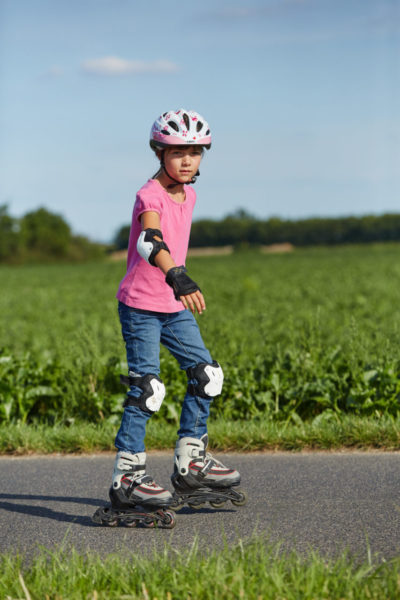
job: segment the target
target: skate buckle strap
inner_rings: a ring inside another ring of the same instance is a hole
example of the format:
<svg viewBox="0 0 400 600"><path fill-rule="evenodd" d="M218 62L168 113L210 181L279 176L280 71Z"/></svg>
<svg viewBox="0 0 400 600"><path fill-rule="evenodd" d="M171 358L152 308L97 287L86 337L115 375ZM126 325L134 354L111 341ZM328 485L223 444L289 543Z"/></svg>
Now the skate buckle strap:
<svg viewBox="0 0 400 600"><path fill-rule="evenodd" d="M198 473L198 477L205 478L214 465L214 463L212 460L208 460L205 465Z"/></svg>
<svg viewBox="0 0 400 600"><path fill-rule="evenodd" d="M128 496L130 496L135 488L143 484L152 485L154 482L151 476L147 475L142 476L132 480L131 481L128 491Z"/></svg>
<svg viewBox="0 0 400 600"><path fill-rule="evenodd" d="M149 484L154 483L154 481L152 477L148 475L143 475L135 480L135 483L140 485L143 484Z"/></svg>
<svg viewBox="0 0 400 600"><path fill-rule="evenodd" d="M197 445L190 443L187 446L187 451L179 455L179 470L182 475L187 475L189 470L189 466L193 459L195 460L201 458L202 454L204 455L204 451L200 449Z"/></svg>
<svg viewBox="0 0 400 600"><path fill-rule="evenodd" d="M117 468L121 471L131 472L133 473L139 471L145 471L146 469L146 464L132 464L132 461L123 457L119 457L117 464Z"/></svg>

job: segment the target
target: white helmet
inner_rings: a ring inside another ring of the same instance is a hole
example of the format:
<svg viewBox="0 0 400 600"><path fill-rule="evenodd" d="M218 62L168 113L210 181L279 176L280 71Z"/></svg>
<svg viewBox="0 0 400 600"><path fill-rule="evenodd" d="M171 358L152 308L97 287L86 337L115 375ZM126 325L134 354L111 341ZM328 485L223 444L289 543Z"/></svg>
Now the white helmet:
<svg viewBox="0 0 400 600"><path fill-rule="evenodd" d="M150 145L153 150L158 148L162 149L172 145L200 145L209 149L211 146L211 136L210 129L208 124L201 115L194 111L188 111L184 109L176 111L169 111L160 116L153 124L150 135Z"/></svg>

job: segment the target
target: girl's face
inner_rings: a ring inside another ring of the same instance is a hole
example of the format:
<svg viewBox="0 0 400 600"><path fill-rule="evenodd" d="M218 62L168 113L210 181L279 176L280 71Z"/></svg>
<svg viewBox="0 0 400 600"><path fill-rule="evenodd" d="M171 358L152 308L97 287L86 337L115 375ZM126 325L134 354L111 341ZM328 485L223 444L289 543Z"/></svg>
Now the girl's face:
<svg viewBox="0 0 400 600"><path fill-rule="evenodd" d="M203 152L201 146L175 146L165 150L164 157L164 163L169 174L175 179L184 184L190 182L193 176L195 176L199 168Z"/></svg>

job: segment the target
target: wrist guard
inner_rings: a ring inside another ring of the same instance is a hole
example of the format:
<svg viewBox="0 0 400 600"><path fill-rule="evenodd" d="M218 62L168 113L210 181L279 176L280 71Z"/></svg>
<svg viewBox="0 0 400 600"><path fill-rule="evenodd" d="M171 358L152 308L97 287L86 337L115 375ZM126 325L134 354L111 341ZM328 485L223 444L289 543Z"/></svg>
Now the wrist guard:
<svg viewBox="0 0 400 600"><path fill-rule="evenodd" d="M180 300L180 296L184 296L193 293L197 291L201 291L198 285L186 274L187 270L183 265L178 267L174 267L168 270L165 281L174 291L174 295L176 300Z"/></svg>
<svg viewBox="0 0 400 600"><path fill-rule="evenodd" d="M137 250L141 257L145 259L151 266L156 266L155 262L155 258L159 251L163 249L170 252L168 247L164 241L160 241L156 240L155 237L159 237L163 240L163 236L161 230L155 229L147 228L140 233L137 243Z"/></svg>

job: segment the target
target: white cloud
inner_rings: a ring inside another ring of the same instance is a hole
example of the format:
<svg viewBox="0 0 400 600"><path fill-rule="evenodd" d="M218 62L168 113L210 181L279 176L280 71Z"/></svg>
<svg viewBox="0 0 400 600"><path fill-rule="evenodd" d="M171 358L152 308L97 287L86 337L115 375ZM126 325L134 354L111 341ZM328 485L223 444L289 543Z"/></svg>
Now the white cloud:
<svg viewBox="0 0 400 600"><path fill-rule="evenodd" d="M128 60L114 56L107 56L105 57L85 60L82 64L81 67L85 73L108 76L132 74L157 73L172 73L179 70L179 66L168 60L163 59L154 61Z"/></svg>

